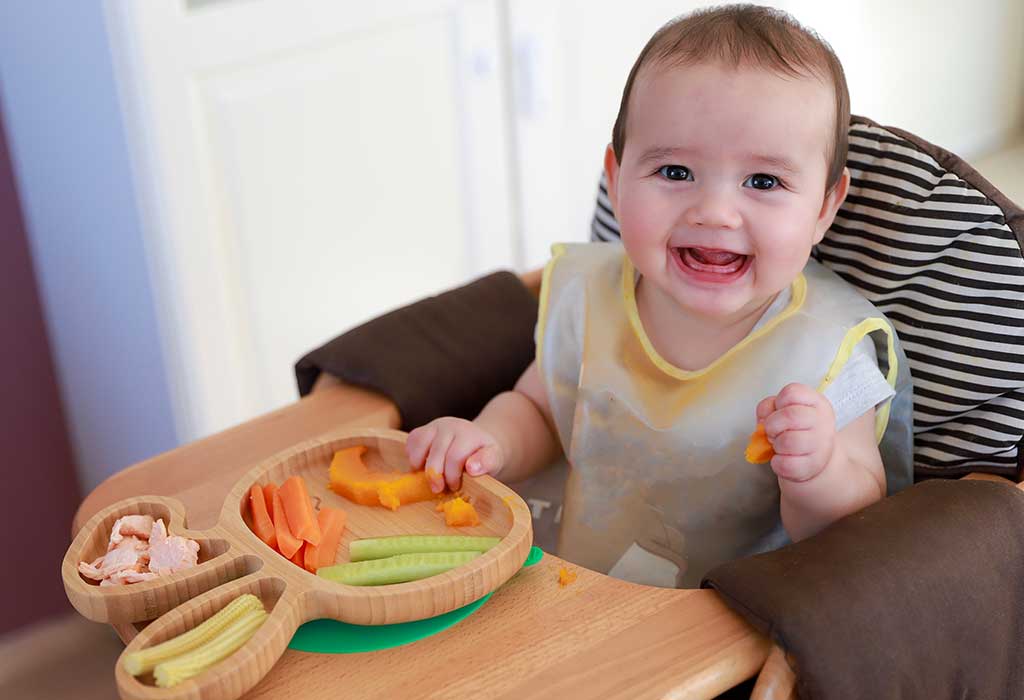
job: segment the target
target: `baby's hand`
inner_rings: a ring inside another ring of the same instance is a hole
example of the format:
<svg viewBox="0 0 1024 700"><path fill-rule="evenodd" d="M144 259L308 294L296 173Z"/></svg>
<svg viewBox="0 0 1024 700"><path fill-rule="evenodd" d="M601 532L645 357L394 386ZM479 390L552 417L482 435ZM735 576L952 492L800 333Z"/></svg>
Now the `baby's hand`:
<svg viewBox="0 0 1024 700"><path fill-rule="evenodd" d="M410 463L413 467L426 469L432 492L437 493L443 491L446 483L451 491L456 491L460 488L463 469L472 476L484 474L496 475L502 469L504 458L500 447L492 436L474 423L460 418L442 417L412 431L407 438L406 449Z"/></svg>
<svg viewBox="0 0 1024 700"><path fill-rule="evenodd" d="M757 421L764 424L766 436L772 444L775 455L771 460L771 468L779 479L798 482L806 481L818 475L830 461L833 453L836 433L834 412L830 402L824 395L804 384L792 383L784 387L777 395L763 399L756 408Z"/></svg>

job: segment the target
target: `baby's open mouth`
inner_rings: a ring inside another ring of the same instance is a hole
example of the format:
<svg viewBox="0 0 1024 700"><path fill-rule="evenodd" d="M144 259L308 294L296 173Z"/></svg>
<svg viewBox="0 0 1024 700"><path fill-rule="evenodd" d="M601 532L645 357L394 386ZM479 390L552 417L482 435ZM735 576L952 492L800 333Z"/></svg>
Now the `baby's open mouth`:
<svg viewBox="0 0 1024 700"><path fill-rule="evenodd" d="M679 260L685 267L700 272L728 275L739 271L745 264L749 256L727 250L689 247L673 248Z"/></svg>

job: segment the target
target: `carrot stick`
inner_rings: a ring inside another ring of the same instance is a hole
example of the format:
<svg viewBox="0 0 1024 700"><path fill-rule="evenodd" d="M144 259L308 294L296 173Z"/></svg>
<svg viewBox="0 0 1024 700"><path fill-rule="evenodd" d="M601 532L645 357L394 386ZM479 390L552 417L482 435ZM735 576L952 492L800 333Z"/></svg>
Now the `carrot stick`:
<svg viewBox="0 0 1024 700"><path fill-rule="evenodd" d="M287 479L282 485L279 491L288 525L290 531L293 536L314 545L320 545L321 533L303 477L295 475Z"/></svg>
<svg viewBox="0 0 1024 700"><path fill-rule="evenodd" d="M275 522L273 507L274 497L278 489L277 485L271 482L264 485L263 488L267 509L272 522ZM276 538L276 522L275 524L275 540Z"/></svg>
<svg viewBox="0 0 1024 700"><path fill-rule="evenodd" d="M290 560L301 547L302 541L292 535L288 526L280 492L280 488L273 494L273 516L278 543L278 551Z"/></svg>
<svg viewBox="0 0 1024 700"><path fill-rule="evenodd" d="M314 574L319 568L333 565L345 526L347 517L345 512L339 509L329 508L322 508L318 514L318 521L322 534L321 543L317 546L306 544L304 563L306 569Z"/></svg>
<svg viewBox="0 0 1024 700"><path fill-rule="evenodd" d="M292 563L300 567L303 567L305 552L311 545L300 541L300 547L290 559Z"/></svg>
<svg viewBox="0 0 1024 700"><path fill-rule="evenodd" d="M268 510L264 490L257 484L253 484L250 489L249 497L254 533L270 547L276 549L277 545L277 539L274 524Z"/></svg>

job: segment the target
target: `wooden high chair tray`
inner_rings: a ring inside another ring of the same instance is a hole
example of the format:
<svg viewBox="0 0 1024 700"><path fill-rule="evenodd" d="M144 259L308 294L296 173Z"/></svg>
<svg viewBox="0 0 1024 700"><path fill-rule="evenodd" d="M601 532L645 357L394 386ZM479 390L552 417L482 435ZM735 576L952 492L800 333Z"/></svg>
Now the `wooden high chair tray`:
<svg viewBox="0 0 1024 700"><path fill-rule="evenodd" d="M730 610L713 590L672 590L640 586L592 572L547 553L539 564L520 571L491 595L491 600L461 624L415 643L368 653L333 655L286 650L264 679L244 694L247 700L277 700L288 696L308 700L335 700L340 696L371 700L477 700L483 697L499 700L542 700L552 697L599 697L610 700L674 697L710 698L757 672L768 655L770 643ZM73 535L91 523L93 516L122 499L152 492L182 503L190 527L207 532L218 520L227 494L252 467L291 446L344 426L398 427L398 410L383 397L347 385L326 388L294 403L224 431L148 459L112 475L87 495L74 518ZM145 622L113 625L125 642L133 639ZM558 582L562 567L578 575L575 583L562 587Z"/></svg>
<svg viewBox="0 0 1024 700"><path fill-rule="evenodd" d="M461 491L470 498L482 522L476 527L449 528L432 501L403 505L396 511L353 503L328 489L328 467L335 451L362 444L368 448L363 458L370 470L409 470L405 454L405 433L388 429L356 428L333 433L277 454L248 471L226 495L217 524L206 530L188 529L185 507L174 499L157 496L135 496L110 505L92 517L75 537L62 562L62 574L69 599L80 614L94 621L121 624L156 619L131 641L124 653L147 647L188 631L244 592L261 598L270 616L240 651L196 677L166 690L146 683L126 673L119 658L115 674L122 698L234 698L253 687L281 656L298 626L312 619L328 618L359 625L393 624L437 616L476 601L496 589L520 569L533 543L530 510L515 492L491 477L464 478ZM322 579L289 561L261 541L249 527L248 491L253 484L282 483L293 474L303 476L313 502L344 510L348 518L335 563L348 562L348 542L360 538L410 534L451 534L501 536L499 545L461 567L420 581L381 586L348 586ZM77 570L79 561L91 561L104 553L115 520L131 513L163 518L169 533L194 538L200 545L199 566L142 583L102 587L84 578Z"/></svg>

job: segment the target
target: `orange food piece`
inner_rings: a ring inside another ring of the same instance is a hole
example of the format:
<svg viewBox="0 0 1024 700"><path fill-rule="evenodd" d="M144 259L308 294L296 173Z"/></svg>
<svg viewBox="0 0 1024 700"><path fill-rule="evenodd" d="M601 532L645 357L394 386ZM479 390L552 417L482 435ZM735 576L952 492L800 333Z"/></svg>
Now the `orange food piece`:
<svg viewBox="0 0 1024 700"><path fill-rule="evenodd" d="M307 543L304 549L304 567L313 574L319 568L333 565L345 526L347 518L346 513L340 509L330 508L322 508L318 514L318 522L322 535L320 544L316 546Z"/></svg>
<svg viewBox="0 0 1024 700"><path fill-rule="evenodd" d="M310 545L302 540L299 548L290 559L292 563L302 568L304 564L304 551L310 547Z"/></svg>
<svg viewBox="0 0 1024 700"><path fill-rule="evenodd" d="M471 501L470 497L465 495L461 492L449 493L445 493L438 495L438 501L435 507L435 511L439 512L443 512L447 503L457 498L461 498L468 503Z"/></svg>
<svg viewBox="0 0 1024 700"><path fill-rule="evenodd" d="M564 587L575 582L577 578L577 573L569 570L562 566L559 571L559 575L558 582L560 586Z"/></svg>
<svg viewBox="0 0 1024 700"><path fill-rule="evenodd" d="M395 511L400 505L433 499L434 494L431 490L425 472L418 471L411 473L405 474L394 480L383 483L378 486L378 496L381 504Z"/></svg>
<svg viewBox="0 0 1024 700"><path fill-rule="evenodd" d="M767 437L763 423L758 423L755 430L752 434L745 450L745 457L748 462L754 464L761 464L769 462L775 454L773 447Z"/></svg>
<svg viewBox="0 0 1024 700"><path fill-rule="evenodd" d="M254 533L270 547L276 549L277 541L275 526L268 509L264 490L257 484L253 484L250 489L249 497Z"/></svg>
<svg viewBox="0 0 1024 700"><path fill-rule="evenodd" d="M458 497L443 504L446 524L453 527L464 526L474 526L480 524L480 519L474 507L462 498Z"/></svg>
<svg viewBox="0 0 1024 700"><path fill-rule="evenodd" d="M273 499L272 516L274 521L278 544L278 551L288 559L292 559L302 546L303 541L292 534L289 528L279 488L273 495Z"/></svg>
<svg viewBox="0 0 1024 700"><path fill-rule="evenodd" d="M264 493L268 511L273 519L273 498L278 489L277 485L271 482L269 482L263 486Z"/></svg>
<svg viewBox="0 0 1024 700"><path fill-rule="evenodd" d="M371 506L381 505L395 511L400 505L433 499L435 495L430 488L426 473L422 471L404 473L400 472L373 472L367 469L361 457L368 449L364 446L356 446L335 452L329 469L330 487L333 491L355 503Z"/></svg>
<svg viewBox="0 0 1024 700"><path fill-rule="evenodd" d="M321 533L313 507L304 480L301 476L295 475L286 480L281 486L279 491L290 531L293 536L317 546L321 539Z"/></svg>

